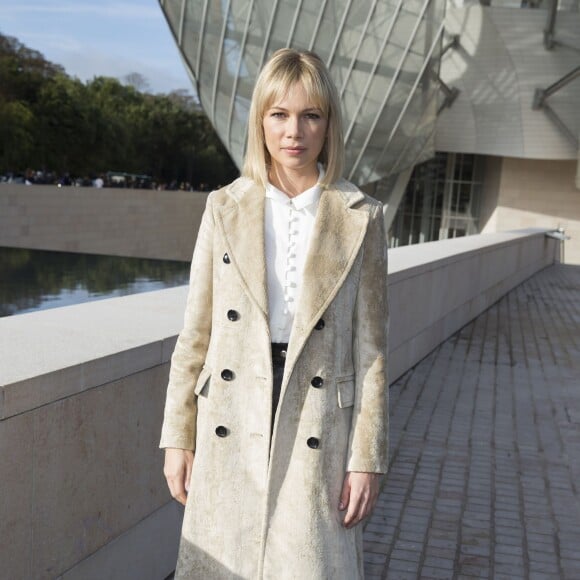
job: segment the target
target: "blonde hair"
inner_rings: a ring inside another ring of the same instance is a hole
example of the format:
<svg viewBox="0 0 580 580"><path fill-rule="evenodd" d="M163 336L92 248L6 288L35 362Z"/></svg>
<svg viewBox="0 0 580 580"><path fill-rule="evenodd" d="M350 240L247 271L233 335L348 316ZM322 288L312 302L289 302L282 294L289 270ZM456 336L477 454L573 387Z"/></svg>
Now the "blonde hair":
<svg viewBox="0 0 580 580"><path fill-rule="evenodd" d="M327 133L325 143L318 160L325 168L325 175L321 185L327 186L337 181L342 175L344 160L344 148L342 122L339 98L336 88L322 60L313 52L284 48L275 52L259 74L253 93L248 122L248 136L247 149L242 174L265 188L268 178L268 171L271 161L270 155L266 147L262 121L267 110L284 96L297 81L302 84L309 100L322 111L327 120Z"/></svg>

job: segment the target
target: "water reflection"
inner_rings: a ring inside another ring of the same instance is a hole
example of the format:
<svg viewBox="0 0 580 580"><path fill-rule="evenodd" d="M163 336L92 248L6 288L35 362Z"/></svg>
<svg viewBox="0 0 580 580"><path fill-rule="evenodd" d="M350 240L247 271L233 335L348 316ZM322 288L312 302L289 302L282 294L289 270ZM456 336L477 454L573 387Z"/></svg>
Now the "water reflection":
<svg viewBox="0 0 580 580"><path fill-rule="evenodd" d="M0 317L100 299L160 289L185 284L188 280L189 263L183 262L145 259L8 248L0 248Z"/></svg>

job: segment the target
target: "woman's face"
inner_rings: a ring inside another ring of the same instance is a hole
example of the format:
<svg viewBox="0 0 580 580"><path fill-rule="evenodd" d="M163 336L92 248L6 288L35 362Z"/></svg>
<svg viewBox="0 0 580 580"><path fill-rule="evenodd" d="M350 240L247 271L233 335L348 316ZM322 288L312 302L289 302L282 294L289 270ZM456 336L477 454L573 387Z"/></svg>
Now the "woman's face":
<svg viewBox="0 0 580 580"><path fill-rule="evenodd" d="M318 175L317 162L325 141L328 122L322 111L314 104L308 100L306 93L301 83L296 83L282 99L274 103L265 112L263 120L263 127L265 139L265 144L270 154L274 171L297 174L303 176Z"/></svg>

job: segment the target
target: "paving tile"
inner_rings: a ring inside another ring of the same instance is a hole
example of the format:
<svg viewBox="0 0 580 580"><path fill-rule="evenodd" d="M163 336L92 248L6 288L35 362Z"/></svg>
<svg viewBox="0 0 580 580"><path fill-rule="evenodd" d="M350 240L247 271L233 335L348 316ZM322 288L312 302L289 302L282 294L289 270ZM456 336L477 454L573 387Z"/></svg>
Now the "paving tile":
<svg viewBox="0 0 580 580"><path fill-rule="evenodd" d="M529 552L529 559L531 563L539 563L556 564L558 561L558 556L554 553Z"/></svg>
<svg viewBox="0 0 580 580"><path fill-rule="evenodd" d="M530 572L528 576L528 580L561 580L561 576L559 574L555 573L534 572Z"/></svg>
<svg viewBox="0 0 580 580"><path fill-rule="evenodd" d="M550 575L559 575L559 566L555 563L550 564L544 563L540 563L530 562L529 566L530 574L540 574L542 573Z"/></svg>
<svg viewBox="0 0 580 580"><path fill-rule="evenodd" d="M410 572L402 571L403 570L393 569L389 568L389 570L387 574L387 578L393 578L399 580L417 580L417 571Z"/></svg>
<svg viewBox="0 0 580 580"><path fill-rule="evenodd" d="M454 567L454 558L449 559L441 557L427 556L424 561L424 567L429 568L438 568L446 570L452 571Z"/></svg>
<svg viewBox="0 0 580 580"><path fill-rule="evenodd" d="M391 558L388 563L388 569L391 575L387 577L396 577L397 575L393 574L393 571L412 573L416 574L420 565L416 562L411 562L407 560L400 560L393 558Z"/></svg>
<svg viewBox="0 0 580 580"><path fill-rule="evenodd" d="M414 562L416 563L420 561L421 557L421 552L415 551L406 550L395 548L392 552L390 556L391 561L395 560L399 560L407 562Z"/></svg>
<svg viewBox="0 0 580 580"><path fill-rule="evenodd" d="M383 554L387 554L391 547L386 543L381 543L369 541L365 540L363 544L365 553L367 552Z"/></svg>
<svg viewBox="0 0 580 580"><path fill-rule="evenodd" d="M450 539L445 537L441 537L436 531L432 532L430 531L427 542L427 546L430 547L445 549L451 549L456 550L458 543L455 537Z"/></svg>
<svg viewBox="0 0 580 580"><path fill-rule="evenodd" d="M368 551L364 553L364 559L365 563L374 564L383 564L385 563L387 559L385 555L383 554L379 554Z"/></svg>
<svg viewBox="0 0 580 580"><path fill-rule="evenodd" d="M523 548L519 545L513 545L498 543L497 542L494 546L495 555L502 555L500 554L523 556Z"/></svg>
<svg viewBox="0 0 580 580"><path fill-rule="evenodd" d="M450 571L445 569L436 568L428 567L423 567L420 574L420 578L426 580L450 580Z"/></svg>
<svg viewBox="0 0 580 580"><path fill-rule="evenodd" d="M479 578L489 578L490 574L489 568L485 567L486 568L482 567L466 564L459 567L459 573L469 576Z"/></svg>
<svg viewBox="0 0 580 580"><path fill-rule="evenodd" d="M429 557L433 557L442 558L450 560L454 560L457 554L456 549L448 549L433 547L430 545L428 543L424 551L425 558Z"/></svg>

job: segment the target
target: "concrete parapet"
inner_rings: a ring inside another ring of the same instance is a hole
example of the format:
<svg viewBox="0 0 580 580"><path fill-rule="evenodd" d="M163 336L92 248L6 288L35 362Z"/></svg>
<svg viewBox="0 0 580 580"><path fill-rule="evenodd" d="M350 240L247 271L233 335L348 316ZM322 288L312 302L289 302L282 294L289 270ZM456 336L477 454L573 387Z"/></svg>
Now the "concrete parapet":
<svg viewBox="0 0 580 580"><path fill-rule="evenodd" d="M170 355L182 322L187 289L181 287L0 319L0 510L0 560L7 578L120 578L161 579L170 572L175 562L180 513L168 497L162 474L162 453L157 449ZM390 377L393 381L431 351L436 346L532 274L554 261L558 243L537 229L518 232L482 235L399 248L390 251L389 277L391 314Z"/></svg>
<svg viewBox="0 0 580 580"><path fill-rule="evenodd" d="M180 513L169 502L162 471L162 453L157 449L167 381L168 362L180 327L187 287L181 287L0 319L0 488L0 558L6 578L127 578L158 579L167 577L175 563Z"/></svg>
<svg viewBox="0 0 580 580"><path fill-rule="evenodd" d="M510 232L478 235L397 248L390 251L389 284L391 312L390 321L390 377L393 381L418 362L442 342L489 307L517 285L555 260L559 242L545 236L545 230L529 229Z"/></svg>

